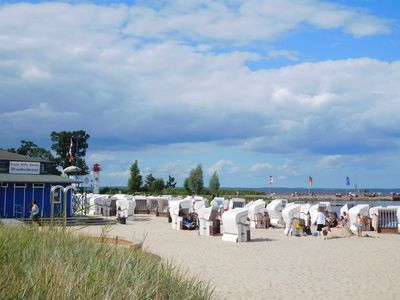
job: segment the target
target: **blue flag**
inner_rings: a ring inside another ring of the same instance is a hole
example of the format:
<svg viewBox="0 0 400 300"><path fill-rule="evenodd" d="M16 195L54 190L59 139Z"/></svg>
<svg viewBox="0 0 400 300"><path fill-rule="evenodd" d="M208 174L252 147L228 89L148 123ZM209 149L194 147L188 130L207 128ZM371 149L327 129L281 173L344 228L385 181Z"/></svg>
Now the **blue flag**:
<svg viewBox="0 0 400 300"><path fill-rule="evenodd" d="M346 177L346 185L349 186L350 186L350 179L347 175Z"/></svg>

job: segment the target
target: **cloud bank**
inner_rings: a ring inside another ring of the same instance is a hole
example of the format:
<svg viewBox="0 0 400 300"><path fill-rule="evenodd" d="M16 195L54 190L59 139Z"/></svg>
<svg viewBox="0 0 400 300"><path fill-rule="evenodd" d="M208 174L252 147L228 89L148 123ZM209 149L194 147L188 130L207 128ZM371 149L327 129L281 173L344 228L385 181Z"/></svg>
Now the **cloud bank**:
<svg viewBox="0 0 400 300"><path fill-rule="evenodd" d="M357 38L391 32L391 22L352 8L315 0L291 1L270 1L252 0L227 2L203 1L143 1L133 6L54 3L0 5L0 103L0 136L10 144L26 137L27 131L34 140L48 140L50 131L84 129L93 137L91 145L98 150L140 149L151 146L201 142L235 146L245 151L265 153L296 153L326 155L325 165L341 155L367 154L399 149L400 103L400 61L382 61L366 57L310 62L300 60L301 56L296 50L262 51L263 47L290 33L307 28L322 30L337 30ZM250 69L247 63L280 56L296 61L296 65L274 68ZM235 162L222 158L207 171L218 171L222 168L229 168L235 172ZM269 168L261 162L251 167L251 172Z"/></svg>

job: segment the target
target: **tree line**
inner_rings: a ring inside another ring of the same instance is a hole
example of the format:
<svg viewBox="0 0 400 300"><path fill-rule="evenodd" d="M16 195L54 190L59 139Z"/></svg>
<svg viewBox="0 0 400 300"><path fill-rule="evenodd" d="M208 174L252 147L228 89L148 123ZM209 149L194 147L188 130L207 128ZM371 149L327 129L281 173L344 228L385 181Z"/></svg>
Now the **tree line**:
<svg viewBox="0 0 400 300"><path fill-rule="evenodd" d="M146 176L143 183L143 177L140 173L139 165L137 159L130 167L130 176L128 180L128 191L132 193L143 192L159 193L166 189L174 189L176 186L176 182L174 177L169 174L168 179L165 183L162 178L155 178L151 173ZM184 188L188 194L201 194L205 190L204 183L203 173L202 168L200 163L195 168L191 170L188 177L184 181ZM211 194L217 195L219 190L220 186L219 178L217 172L215 171L210 179L209 184L209 190Z"/></svg>

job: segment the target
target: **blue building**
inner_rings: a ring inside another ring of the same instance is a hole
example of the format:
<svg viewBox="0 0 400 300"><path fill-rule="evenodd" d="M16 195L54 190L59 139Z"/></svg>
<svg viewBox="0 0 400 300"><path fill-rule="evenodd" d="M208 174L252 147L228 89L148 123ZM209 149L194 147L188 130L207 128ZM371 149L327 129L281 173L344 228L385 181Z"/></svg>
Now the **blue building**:
<svg viewBox="0 0 400 300"><path fill-rule="evenodd" d="M51 204L50 201L50 192L52 187L58 185L65 187L77 181L75 180L56 175L49 174L48 169L53 163L44 159L21 155L2 150L0 150L0 218L26 218L30 217L29 206L32 200L36 200L40 210L42 217L50 217ZM59 202L54 205L54 212L55 216L63 214L63 195L58 195ZM67 194L67 216L72 216L71 194L71 190Z"/></svg>

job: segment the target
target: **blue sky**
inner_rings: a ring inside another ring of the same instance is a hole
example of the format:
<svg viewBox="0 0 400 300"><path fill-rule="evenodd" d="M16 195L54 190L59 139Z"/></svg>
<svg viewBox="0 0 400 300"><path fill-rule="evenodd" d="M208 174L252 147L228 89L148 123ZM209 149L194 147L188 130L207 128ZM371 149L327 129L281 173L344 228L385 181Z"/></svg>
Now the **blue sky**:
<svg viewBox="0 0 400 300"><path fill-rule="evenodd" d="M102 164L101 184L106 185L126 185L130 166L137 159L143 176L151 172L156 177L176 176L179 186L198 163L202 164L206 183L213 171L218 172L223 187L267 187L269 175L274 176L274 187L307 187L308 176L314 176L314 187L345 187L345 176L360 187L399 187L400 113L400 17L400 4L396 1L239 0L227 1L96 1L28 2L0 1L0 148L16 147L23 138L45 147L50 147L50 131L85 129L91 136L86 160L89 164L98 163Z"/></svg>

